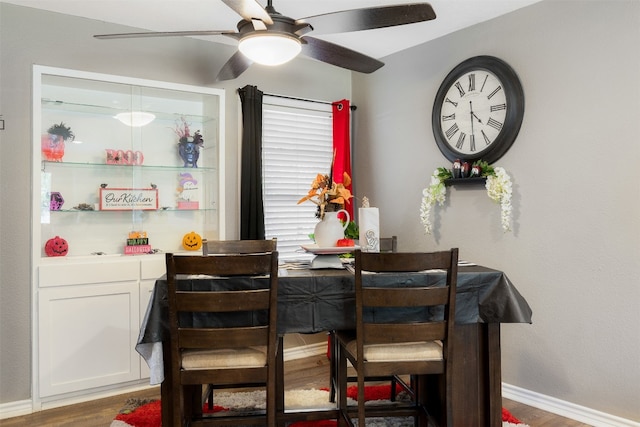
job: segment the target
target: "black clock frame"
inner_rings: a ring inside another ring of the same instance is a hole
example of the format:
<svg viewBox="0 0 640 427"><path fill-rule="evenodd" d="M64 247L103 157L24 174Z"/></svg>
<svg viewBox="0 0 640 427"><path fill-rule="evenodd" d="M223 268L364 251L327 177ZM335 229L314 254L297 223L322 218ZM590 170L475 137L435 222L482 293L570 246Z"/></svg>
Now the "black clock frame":
<svg viewBox="0 0 640 427"><path fill-rule="evenodd" d="M491 164L503 156L514 142L520 130L524 114L524 93L520 80L512 67L502 60L496 57L483 55L470 58L457 65L444 79L436 95L432 115L432 128L437 145L445 157L452 162L458 159L471 162L481 159ZM447 141L445 134L441 126L440 119L442 106L447 92L459 77L472 70L485 70L491 72L502 82L508 106L504 123L501 131L491 145L485 149L476 153L469 154L461 153L453 149Z"/></svg>

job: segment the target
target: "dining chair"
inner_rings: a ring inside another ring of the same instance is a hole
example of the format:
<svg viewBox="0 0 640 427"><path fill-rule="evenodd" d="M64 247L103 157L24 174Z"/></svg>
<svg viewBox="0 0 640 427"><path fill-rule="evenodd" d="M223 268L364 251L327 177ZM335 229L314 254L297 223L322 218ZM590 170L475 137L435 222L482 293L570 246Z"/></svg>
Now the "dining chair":
<svg viewBox="0 0 640 427"><path fill-rule="evenodd" d="M172 426L192 425L198 422L214 425L236 425L259 424L276 425L276 395L278 344L276 327L277 311L278 252L202 256L166 254L168 292L173 408ZM266 389L266 413L237 415L203 415L202 400L202 387L205 383L216 387L262 387ZM225 283L224 290L199 288L187 280L179 281L178 275L182 279L194 274L212 276ZM257 319L249 324L243 321L227 321L235 313L244 318ZM265 281L263 286L254 286L256 276ZM234 285L234 279L243 284L249 282L250 286ZM219 321L211 320L217 315Z"/></svg>
<svg viewBox="0 0 640 427"><path fill-rule="evenodd" d="M415 416L417 425L452 425L451 397L453 348L453 335L458 262L458 248L447 251L424 253L365 253L355 250L356 331L335 331L338 360L338 396L340 415L347 423L351 424L346 398L347 378L347 361L351 362L357 374L358 400L357 414L359 426L365 426L365 416ZM368 378L395 375L409 375L415 378L414 396L410 405L396 405L364 406L364 385ZM434 408L433 402L427 411L427 392L444 394L443 406ZM442 278L434 283L429 281L432 275L413 275L409 274L434 269L443 270ZM425 316L417 317L407 315L409 311L422 311ZM427 375L437 375L436 379L427 383ZM440 380L444 380L442 386L438 385ZM383 276L385 282L378 282Z"/></svg>
<svg viewBox="0 0 640 427"><path fill-rule="evenodd" d="M335 392L337 385L337 357L335 351L335 342L334 331L329 331L327 356L330 360L330 401L335 403ZM412 392L410 386L401 378L397 376L393 376L389 378L374 378L379 381L389 380L391 384L391 393L390 400L395 401L397 389L396 385L399 384L401 388L410 393ZM390 237L384 237L379 239L379 252L398 252L397 240L397 236ZM352 382L356 381L356 377L349 375L347 381Z"/></svg>
<svg viewBox="0 0 640 427"><path fill-rule="evenodd" d="M236 254L261 253L277 251L277 238L267 240L257 239L233 240L211 240L207 239L202 241L202 254L206 256L209 255ZM213 410L214 406L214 388L213 384L209 384L204 395L204 400L207 401L209 410Z"/></svg>

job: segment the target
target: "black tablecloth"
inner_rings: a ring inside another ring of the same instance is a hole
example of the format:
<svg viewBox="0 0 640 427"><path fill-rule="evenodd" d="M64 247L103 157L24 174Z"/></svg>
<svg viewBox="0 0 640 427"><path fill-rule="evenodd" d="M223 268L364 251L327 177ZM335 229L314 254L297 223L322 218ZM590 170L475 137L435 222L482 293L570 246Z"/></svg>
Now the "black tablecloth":
<svg viewBox="0 0 640 427"><path fill-rule="evenodd" d="M354 301L354 275L346 270L289 270L280 276L278 288L278 333L312 333L324 331L353 328L355 324ZM531 323L532 312L528 304L509 280L504 273L481 266L459 267L456 304L456 322L461 324L480 323ZM143 322L138 340L139 345L165 341L168 336L167 284L165 278L157 279ZM264 286L264 280L253 278L215 279L209 278L186 278L179 281L179 287L185 289L221 289L230 288L250 289ZM403 275L404 281L422 285L436 286L444 284L445 276L442 271ZM366 278L382 286L389 280L388 275L376 274ZM260 321L260 319L233 318L226 315L225 324L236 321L243 324ZM191 321L212 324L211 319L194 315ZM388 320L386 313L372 313L378 320Z"/></svg>

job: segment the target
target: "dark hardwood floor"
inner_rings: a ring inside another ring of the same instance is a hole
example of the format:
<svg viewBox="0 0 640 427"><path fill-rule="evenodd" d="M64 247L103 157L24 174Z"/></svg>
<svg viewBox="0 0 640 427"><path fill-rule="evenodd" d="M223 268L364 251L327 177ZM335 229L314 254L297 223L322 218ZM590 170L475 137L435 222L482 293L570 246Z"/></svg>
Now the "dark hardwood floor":
<svg viewBox="0 0 640 427"><path fill-rule="evenodd" d="M114 417L123 406L128 398L160 398L160 391L158 386L146 390L73 405L50 409L29 415L0 420L0 427L109 427ZM287 389L303 389L327 387L329 371L329 365L325 356L318 356L285 362L285 381ZM588 425L512 401L503 398L503 406L524 423L528 424L532 427L583 427Z"/></svg>

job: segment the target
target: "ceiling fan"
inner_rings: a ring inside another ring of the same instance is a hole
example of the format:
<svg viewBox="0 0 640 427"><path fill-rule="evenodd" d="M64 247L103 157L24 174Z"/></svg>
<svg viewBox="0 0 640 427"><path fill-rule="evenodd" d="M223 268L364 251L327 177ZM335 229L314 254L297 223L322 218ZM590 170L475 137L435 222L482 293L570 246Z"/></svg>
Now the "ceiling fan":
<svg viewBox="0 0 640 427"><path fill-rule="evenodd" d="M239 49L220 70L216 80L229 80L239 76L254 62L270 65L278 65L292 59L300 52L309 57L343 68L364 73L370 73L382 67L384 63L376 59L330 42L306 35L311 32L317 35L358 31L389 27L416 23L435 19L436 15L429 3L413 3L339 11L297 19L284 16L275 10L270 0L264 9L256 0L221 0L243 18L237 25L237 31L229 30L180 31L127 33L95 35L97 39L108 39L150 37L222 35L234 38L239 41ZM273 48L265 47L269 43Z"/></svg>

